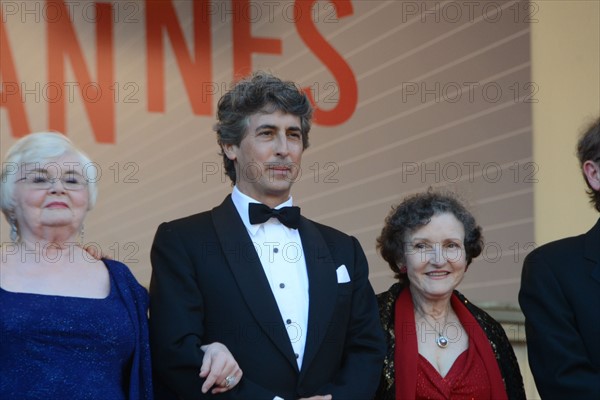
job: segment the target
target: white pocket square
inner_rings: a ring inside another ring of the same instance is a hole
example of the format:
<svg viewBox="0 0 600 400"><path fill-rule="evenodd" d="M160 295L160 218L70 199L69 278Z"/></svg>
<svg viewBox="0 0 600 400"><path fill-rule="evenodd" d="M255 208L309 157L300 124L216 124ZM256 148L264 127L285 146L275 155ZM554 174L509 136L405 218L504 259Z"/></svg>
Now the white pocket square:
<svg viewBox="0 0 600 400"><path fill-rule="evenodd" d="M350 282L351 280L347 270L346 266L342 264L342 265L338 267L336 271L338 284Z"/></svg>

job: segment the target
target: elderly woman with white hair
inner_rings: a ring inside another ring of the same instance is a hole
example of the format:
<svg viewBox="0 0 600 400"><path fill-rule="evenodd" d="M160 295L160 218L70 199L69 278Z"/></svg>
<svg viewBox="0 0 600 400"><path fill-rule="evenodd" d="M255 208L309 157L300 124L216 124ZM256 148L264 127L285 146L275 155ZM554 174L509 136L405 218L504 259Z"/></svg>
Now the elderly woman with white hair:
<svg viewBox="0 0 600 400"><path fill-rule="evenodd" d="M34 133L21 138L10 148L2 165L0 196L1 208L11 228L11 241L2 244L0 266L0 330L2 338L0 342L0 399L83 399L142 400L153 399L147 325L147 293L124 264L113 260L97 260L80 247L79 240L86 214L96 203L97 167L63 135L55 133Z"/></svg>

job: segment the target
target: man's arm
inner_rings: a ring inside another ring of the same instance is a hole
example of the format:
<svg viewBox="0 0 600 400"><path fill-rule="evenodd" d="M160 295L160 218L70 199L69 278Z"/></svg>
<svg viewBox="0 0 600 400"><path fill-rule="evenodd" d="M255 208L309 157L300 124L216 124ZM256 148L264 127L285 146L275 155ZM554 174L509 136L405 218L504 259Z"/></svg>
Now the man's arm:
<svg viewBox="0 0 600 400"><path fill-rule="evenodd" d="M578 330L574 312L566 295L562 290L560 277L556 276L549 262L545 259L543 248L528 255L525 260L523 268L519 301L526 318L526 331L529 362L539 392L543 399L600 399L600 371L592 364ZM568 264L560 267L568 269Z"/></svg>
<svg viewBox="0 0 600 400"><path fill-rule="evenodd" d="M352 243L354 251L355 269L353 278L352 306L351 315L348 327L342 366L334 381L327 385L319 391L319 395L332 394L333 400L372 399L379 383L386 349L384 336L380 321L378 308L375 295L368 279L368 264L364 253L358 241L352 237Z"/></svg>
<svg viewBox="0 0 600 400"><path fill-rule="evenodd" d="M152 247L151 256L153 272L150 287L150 331L153 366L160 380L184 399L203 399L213 398L213 394L202 394L202 386L205 380L199 376L205 354L201 346L209 344L202 341L204 333L204 303L202 294L197 284L196 270L180 237L168 223L164 223L158 228ZM243 377L240 383L230 391L217 395L222 399L245 399L270 400L274 398L275 394L254 384Z"/></svg>

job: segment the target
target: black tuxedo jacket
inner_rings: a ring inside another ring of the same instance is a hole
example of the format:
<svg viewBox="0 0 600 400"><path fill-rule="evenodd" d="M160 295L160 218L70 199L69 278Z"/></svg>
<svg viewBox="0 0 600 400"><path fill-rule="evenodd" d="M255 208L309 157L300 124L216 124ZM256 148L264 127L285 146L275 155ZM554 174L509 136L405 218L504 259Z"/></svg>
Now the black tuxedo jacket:
<svg viewBox="0 0 600 400"><path fill-rule="evenodd" d="M600 219L593 228L586 234L556 241L540 247L530 253L525 260L519 297L521 307L526 317L526 331L529 362L533 373L538 391L543 399L600 399Z"/></svg>
<svg viewBox="0 0 600 400"><path fill-rule="evenodd" d="M222 204L210 211L162 224L156 233L151 254L153 270L150 288L150 324L153 364L158 380L183 399L200 399L214 396L201 394L202 381L198 376L203 356L200 346L218 341L227 346L245 373L240 383L231 391L217 396L223 399L272 400L276 395L288 400L320 394L332 394L334 399L370 399L377 388L385 350L385 344L374 293L368 279L368 268L365 256L357 240L340 232L302 217L299 230L306 262L309 284L309 316L304 359L300 371L276 302L253 244L229 195ZM344 264L352 281L338 284L336 269Z"/></svg>

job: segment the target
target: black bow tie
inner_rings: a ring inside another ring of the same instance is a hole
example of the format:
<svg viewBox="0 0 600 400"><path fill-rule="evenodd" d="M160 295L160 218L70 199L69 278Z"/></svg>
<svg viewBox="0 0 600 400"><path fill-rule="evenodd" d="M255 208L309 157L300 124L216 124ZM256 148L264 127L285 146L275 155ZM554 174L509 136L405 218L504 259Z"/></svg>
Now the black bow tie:
<svg viewBox="0 0 600 400"><path fill-rule="evenodd" d="M300 208L296 206L284 207L277 209L273 209L263 204L253 203L249 203L249 219L251 224L261 224L273 217L278 219L283 224L289 228L294 229L298 229L300 220Z"/></svg>

